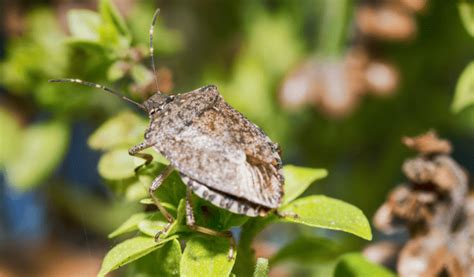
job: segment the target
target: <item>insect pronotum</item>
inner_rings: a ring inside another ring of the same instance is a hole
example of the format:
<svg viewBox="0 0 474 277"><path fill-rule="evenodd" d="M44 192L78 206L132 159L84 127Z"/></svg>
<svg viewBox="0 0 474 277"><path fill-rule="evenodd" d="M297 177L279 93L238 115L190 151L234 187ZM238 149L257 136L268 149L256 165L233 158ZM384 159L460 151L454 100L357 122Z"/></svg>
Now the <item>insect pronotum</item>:
<svg viewBox="0 0 474 277"><path fill-rule="evenodd" d="M167 158L170 163L153 182L149 189L149 193L155 204L169 223L154 239L159 240L161 235L166 235L174 218L161 204L155 192L172 171L176 169L187 186L186 201L186 223L191 229L201 233L229 238L230 242L229 258L234 257L235 242L230 231L220 232L195 224L193 208L191 201L192 193L208 201L214 205L234 213L253 217L266 215L280 206L283 194L283 176L281 172L280 148L258 127L224 101L216 86L210 85L189 92L169 96L160 92L155 67L153 45L153 32L159 9L154 14L150 30L150 51L151 65L155 78L157 92L141 104L110 88L97 84L76 79L56 79L49 82L71 82L101 89L117 96L137 106L148 113L150 124L145 133L143 142L129 149L129 154L145 159L147 165L153 160L152 155L140 152L151 147Z"/></svg>

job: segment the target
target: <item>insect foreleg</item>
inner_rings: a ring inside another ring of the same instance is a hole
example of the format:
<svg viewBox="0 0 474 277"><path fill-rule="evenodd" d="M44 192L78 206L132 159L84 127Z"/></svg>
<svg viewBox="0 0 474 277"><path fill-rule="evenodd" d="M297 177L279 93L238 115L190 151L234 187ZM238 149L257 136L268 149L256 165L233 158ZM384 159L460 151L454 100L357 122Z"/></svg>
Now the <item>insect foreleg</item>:
<svg viewBox="0 0 474 277"><path fill-rule="evenodd" d="M192 200L191 201L192 194L190 189L188 187L186 197L186 223L189 228L197 232L213 236L224 237L229 239L230 245L228 256L229 260L233 259L235 254L235 241L231 232L229 231L221 232L217 231L201 226L195 225L195 220L193 211Z"/></svg>
<svg viewBox="0 0 474 277"><path fill-rule="evenodd" d="M152 184L149 189L149 194L153 201L156 206L166 219L168 223L163 230L156 234L155 239L156 240L158 240L160 235L167 232L171 224L174 220L174 218L161 204L158 198L156 197L155 192L160 186L163 182L172 172L174 168L173 166L169 165L161 172L161 174L157 177L155 178Z"/></svg>
<svg viewBox="0 0 474 277"><path fill-rule="evenodd" d="M130 155L142 158L143 159L145 159L145 164L149 164L153 160L153 156L149 154L143 153L138 153L148 148L153 146L154 145L145 141L135 146L134 146L128 150L129 154Z"/></svg>

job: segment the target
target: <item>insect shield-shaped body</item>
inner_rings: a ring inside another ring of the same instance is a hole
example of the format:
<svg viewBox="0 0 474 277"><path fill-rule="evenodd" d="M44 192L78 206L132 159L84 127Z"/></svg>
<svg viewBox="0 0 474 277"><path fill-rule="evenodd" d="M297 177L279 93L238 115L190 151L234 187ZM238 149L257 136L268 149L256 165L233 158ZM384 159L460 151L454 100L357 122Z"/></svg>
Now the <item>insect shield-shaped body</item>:
<svg viewBox="0 0 474 277"><path fill-rule="evenodd" d="M170 162L180 173L184 182L198 196L217 206L234 213L250 216L265 215L268 211L279 207L283 194L283 177L281 173L281 161L278 151L278 146L271 141L262 130L225 102L215 86L210 85L191 92L169 97L160 94L156 94L144 102L144 106L149 114L151 122L145 134L145 144L151 146L166 157Z"/></svg>
<svg viewBox="0 0 474 277"><path fill-rule="evenodd" d="M211 85L190 92L169 96L162 94L159 90L142 104L136 102L108 87L76 79L57 79L49 82L70 82L98 88L115 95L139 107L150 115L150 127L145 131L145 141L129 149L129 154L145 159L147 163L152 161L152 156L141 151L152 147L168 159L170 163L150 186L149 193L157 207L169 223L154 239L159 240L162 234L167 235L174 218L161 204L155 193L158 188L174 169L178 170L187 186L186 205L186 225L197 232L229 238L231 245L228 258L234 257L235 243L230 232L220 232L196 225L191 200L191 192L217 206L234 213L255 217L262 216L279 207L283 196L283 177L281 173L281 162L278 146L271 141L262 130L225 102L215 86ZM153 56L153 29L159 10L156 10L150 30L150 47L151 65L154 72L156 84L158 88Z"/></svg>

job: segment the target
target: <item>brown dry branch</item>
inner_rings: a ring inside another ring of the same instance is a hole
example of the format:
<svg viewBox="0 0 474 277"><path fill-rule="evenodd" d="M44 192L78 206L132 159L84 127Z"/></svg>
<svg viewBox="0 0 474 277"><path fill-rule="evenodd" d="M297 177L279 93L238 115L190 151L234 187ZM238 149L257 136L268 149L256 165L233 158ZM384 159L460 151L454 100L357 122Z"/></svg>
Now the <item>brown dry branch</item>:
<svg viewBox="0 0 474 277"><path fill-rule="evenodd" d="M396 268L399 276L474 276L474 196L468 192L468 176L461 166L450 157L451 149L450 143L437 137L434 130L420 136L402 139L405 145L419 153L416 157L406 160L402 167L404 174L408 178L407 182L397 187L390 193L386 202L379 208L374 217L374 224L380 231L390 234L405 228L409 233L409 238L399 250L393 247L388 251L381 248L378 244L370 246L365 252L367 257L377 262L388 264L387 261L396 257Z"/></svg>

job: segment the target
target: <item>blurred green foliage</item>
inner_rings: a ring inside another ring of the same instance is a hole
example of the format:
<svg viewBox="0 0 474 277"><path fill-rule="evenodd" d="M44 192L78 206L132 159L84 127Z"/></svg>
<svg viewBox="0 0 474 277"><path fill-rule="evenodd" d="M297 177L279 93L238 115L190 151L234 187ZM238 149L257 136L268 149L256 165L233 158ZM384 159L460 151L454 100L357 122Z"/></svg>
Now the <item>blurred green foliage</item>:
<svg viewBox="0 0 474 277"><path fill-rule="evenodd" d="M455 96L452 104L452 108L454 112L459 112L464 109L470 106L474 105L474 64L472 61L464 70L458 81L456 88ZM474 3L464 0L459 2L458 6L462 22L463 22L464 26L470 35L474 38ZM471 121L474 123L474 120Z"/></svg>

